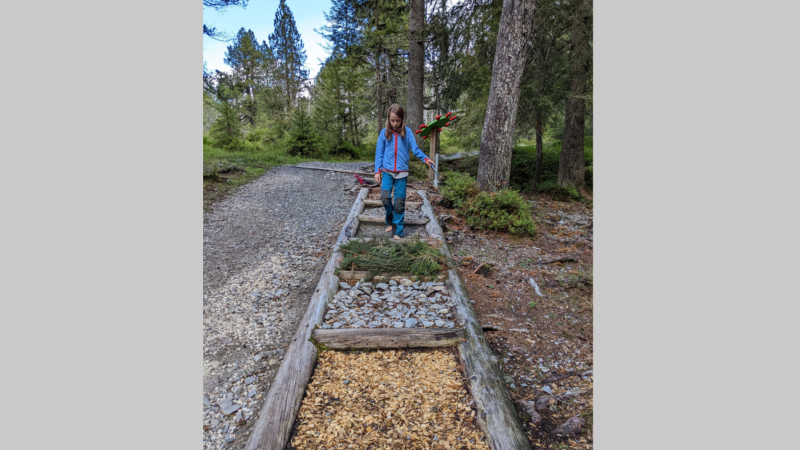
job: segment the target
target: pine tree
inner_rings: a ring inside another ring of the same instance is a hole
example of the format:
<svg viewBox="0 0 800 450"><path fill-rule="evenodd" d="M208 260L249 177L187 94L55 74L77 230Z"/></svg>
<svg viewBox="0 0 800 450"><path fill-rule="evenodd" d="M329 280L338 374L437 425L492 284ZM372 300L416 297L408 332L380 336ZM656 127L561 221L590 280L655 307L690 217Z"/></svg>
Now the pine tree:
<svg viewBox="0 0 800 450"><path fill-rule="evenodd" d="M269 35L269 46L273 52L277 67L276 77L280 80L285 96L285 111L288 112L296 103L296 99L309 73L304 67L306 59L303 42L298 31L291 11L286 4L286 0L281 0L275 15L274 24L274 32Z"/></svg>
<svg viewBox="0 0 800 450"><path fill-rule="evenodd" d="M569 67L570 89L565 102L565 121L564 136L559 164L558 177L558 184L562 186L573 185L579 186L584 184L585 171L584 154L584 132L586 112L586 101L589 94L587 89L591 79L592 49L592 9L591 0L572 0L569 5L571 19L569 28L570 38Z"/></svg>
<svg viewBox="0 0 800 450"><path fill-rule="evenodd" d="M332 4L330 12L324 14L327 24L315 31L331 42L325 48L329 51L331 55L340 55L345 58L359 52L359 47L363 42L363 23L357 16L357 6L358 0L332 0Z"/></svg>
<svg viewBox="0 0 800 450"><path fill-rule="evenodd" d="M503 8L497 43L486 115L481 137L477 183L480 190L487 191L497 191L508 187L517 111L521 89L522 75L526 57L525 48L530 38L530 32L536 0L504 0Z"/></svg>
<svg viewBox="0 0 800 450"><path fill-rule="evenodd" d="M258 42L252 31L241 28L237 34L232 45L227 46L224 62L232 68L237 91L243 95L241 102L243 120L247 123L254 124L256 119L258 105L255 93L256 86L263 80L266 59L265 50Z"/></svg>

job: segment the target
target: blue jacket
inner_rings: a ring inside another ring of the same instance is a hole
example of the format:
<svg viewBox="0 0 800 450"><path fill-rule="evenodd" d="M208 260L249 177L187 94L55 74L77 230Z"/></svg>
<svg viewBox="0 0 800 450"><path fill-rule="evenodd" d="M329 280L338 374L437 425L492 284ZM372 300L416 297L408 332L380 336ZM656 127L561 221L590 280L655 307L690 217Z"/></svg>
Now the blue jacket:
<svg viewBox="0 0 800 450"><path fill-rule="evenodd" d="M405 139L397 133L392 132L389 139L385 139L385 128L381 130L378 138L376 147L375 170L376 174L383 171L398 172L407 172L409 169L409 149L413 152L416 157L424 161L429 159L418 147L412 131L409 127L405 127L406 133Z"/></svg>

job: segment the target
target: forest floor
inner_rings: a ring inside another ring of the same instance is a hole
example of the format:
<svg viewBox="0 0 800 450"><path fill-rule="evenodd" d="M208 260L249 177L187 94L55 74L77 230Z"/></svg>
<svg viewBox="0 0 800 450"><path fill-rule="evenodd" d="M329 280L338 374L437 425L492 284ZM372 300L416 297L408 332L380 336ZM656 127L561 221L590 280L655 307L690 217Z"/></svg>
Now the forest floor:
<svg viewBox="0 0 800 450"><path fill-rule="evenodd" d="M355 197L350 175L281 167L237 189L228 188L207 197L204 189L204 448L242 448L281 360L288 340L293 336L326 260L327 254ZM455 211L438 206L438 195L428 189L452 252L482 325L500 329L485 332L493 352L497 355L533 448L592 449L592 377L585 373L593 367L592 232L592 204L553 201L546 195L525 196L531 201L538 228L534 237L519 238L502 233L471 231ZM540 413L542 421L537 425L529 423L521 402L552 395L556 402ZM580 434L569 438L558 437L554 430L570 417L581 416L586 421ZM324 166L362 170L367 163L332 164L316 163ZM240 177L234 186L253 178L253 173L235 173ZM429 183L415 180L408 189L427 188ZM539 296L529 279L533 278L543 296Z"/></svg>
<svg viewBox="0 0 800 450"><path fill-rule="evenodd" d="M433 195L437 216L452 216L442 224L451 250L482 326L500 328L485 333L494 354L498 356L512 397L525 424L525 430L534 448L561 449L587 449L593 447L592 426L592 373L583 375L593 367L593 292L592 233L593 217L590 203L552 201L547 195L526 196L533 205L537 228L534 238L520 238L501 233L470 230L456 212L437 205L438 196ZM536 425L529 423L520 402L551 396L555 399L554 405L539 411L542 421ZM568 419L579 415L586 421L579 435L568 438L557 437L554 430ZM543 297L538 295L531 279L535 281Z"/></svg>

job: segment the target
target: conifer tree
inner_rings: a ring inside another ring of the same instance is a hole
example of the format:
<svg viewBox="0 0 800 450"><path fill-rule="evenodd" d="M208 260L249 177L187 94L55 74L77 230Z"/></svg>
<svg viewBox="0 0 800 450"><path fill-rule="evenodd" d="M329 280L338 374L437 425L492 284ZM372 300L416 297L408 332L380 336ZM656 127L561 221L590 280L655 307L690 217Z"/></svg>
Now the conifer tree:
<svg viewBox="0 0 800 450"><path fill-rule="evenodd" d="M237 34L232 44L227 47L224 62L232 68L236 90L244 96L241 102L243 120L247 123L254 124L257 112L257 101L255 93L255 88L263 78L266 56L263 48L259 44L252 31L241 28Z"/></svg>
<svg viewBox="0 0 800 450"><path fill-rule="evenodd" d="M278 70L276 76L283 88L285 96L285 111L289 111L296 102L296 98L310 72L304 68L306 57L303 42L297 28L291 11L287 5L285 0L281 0L275 15L273 33L269 35L269 46L272 50Z"/></svg>

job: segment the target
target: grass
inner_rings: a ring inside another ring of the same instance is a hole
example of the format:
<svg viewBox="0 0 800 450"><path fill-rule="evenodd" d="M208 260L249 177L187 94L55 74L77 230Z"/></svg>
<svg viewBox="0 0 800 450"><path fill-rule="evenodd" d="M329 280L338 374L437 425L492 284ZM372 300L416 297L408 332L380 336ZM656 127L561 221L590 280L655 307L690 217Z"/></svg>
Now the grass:
<svg viewBox="0 0 800 450"><path fill-rule="evenodd" d="M392 276L400 273L421 276L427 276L434 275L445 267L449 265L446 256L439 250L432 247L427 243L418 239L402 243L395 242L390 239L385 238L368 242L358 241L352 241L340 247L344 257L340 265L340 269L351 270L363 270L369 273L367 281L379 274L386 274Z"/></svg>

